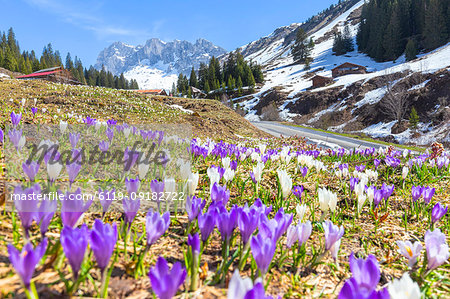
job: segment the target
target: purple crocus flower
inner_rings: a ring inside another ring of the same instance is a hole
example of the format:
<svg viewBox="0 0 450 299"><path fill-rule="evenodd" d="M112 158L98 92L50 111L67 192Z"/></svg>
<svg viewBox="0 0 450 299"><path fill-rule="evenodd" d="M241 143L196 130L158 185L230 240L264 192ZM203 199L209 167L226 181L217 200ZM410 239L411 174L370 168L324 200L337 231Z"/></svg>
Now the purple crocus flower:
<svg viewBox="0 0 450 299"><path fill-rule="evenodd" d="M93 252L98 265L102 272L107 268L109 261L114 250L118 235L116 223L111 224L104 223L100 220L96 219L93 226L89 236L90 246Z"/></svg>
<svg viewBox="0 0 450 299"><path fill-rule="evenodd" d="M69 139L71 146L73 149L76 148L77 144L80 139L80 134L78 133L69 133Z"/></svg>
<svg viewBox="0 0 450 299"><path fill-rule="evenodd" d="M273 238L268 238L261 233L251 238L251 242L250 240L252 254L261 273L263 277L267 272L274 255L276 247L276 242Z"/></svg>
<svg viewBox="0 0 450 299"><path fill-rule="evenodd" d="M423 198L425 203L428 204L430 203L433 196L435 192L435 188L425 187L424 187L422 191Z"/></svg>
<svg viewBox="0 0 450 299"><path fill-rule="evenodd" d="M359 181L359 179L355 177L351 177L350 180L350 187L351 191L354 191L354 189L356 185Z"/></svg>
<svg viewBox="0 0 450 299"><path fill-rule="evenodd" d="M389 294L386 288L377 292L376 289L380 279L380 271L378 262L374 256L370 255L365 259L358 259L354 257L353 252L349 259L350 269L353 276L346 281L338 296L339 299L358 299L362 298L369 299L386 299L390 298Z"/></svg>
<svg viewBox="0 0 450 299"><path fill-rule="evenodd" d="M202 238L203 243L205 243L214 229L215 228L216 220L217 213L213 210L204 213L200 213L198 216L198 224L201 234L201 240Z"/></svg>
<svg viewBox="0 0 450 299"><path fill-rule="evenodd" d="M229 241L231 237L236 226L238 213L237 214L237 210L234 206L229 212L222 206L221 206L217 208L218 213L217 214L216 220L216 224L220 233L221 233L222 239L223 240L227 242Z"/></svg>
<svg viewBox="0 0 450 299"><path fill-rule="evenodd" d="M198 256L200 252L200 240L199 235L200 234L196 233L192 235L189 234L188 237L187 243L190 248L191 248L193 255L198 257Z"/></svg>
<svg viewBox="0 0 450 299"><path fill-rule="evenodd" d="M75 280L78 278L78 273L80 269L85 256L85 252L88 244L88 228L86 224L82 224L81 228L73 228L66 226L62 229L60 237L60 241L63 248L65 255L68 260L73 272Z"/></svg>
<svg viewBox="0 0 450 299"><path fill-rule="evenodd" d="M22 189L21 185L17 185L14 190L14 204L21 221L23 227L26 235L28 238L28 232L34 220L38 221L38 209L37 205L38 203L37 196L41 194L41 188L38 183L27 189Z"/></svg>
<svg viewBox="0 0 450 299"><path fill-rule="evenodd" d="M226 186L221 187L218 183L214 183L211 190L211 200L216 203L217 203L221 202L224 206L226 205L229 199L230 195L230 191L226 189Z"/></svg>
<svg viewBox="0 0 450 299"><path fill-rule="evenodd" d="M81 169L81 163L77 161L75 161L71 163L66 165L67 172L68 174L70 186L71 185L73 184Z"/></svg>
<svg viewBox="0 0 450 299"><path fill-rule="evenodd" d="M302 194L304 190L304 187L302 186L296 186L292 189L292 193L299 199L300 203L302 202Z"/></svg>
<svg viewBox="0 0 450 299"><path fill-rule="evenodd" d="M113 119L108 119L107 122L107 126L110 128L114 127L117 123L118 122Z"/></svg>
<svg viewBox="0 0 450 299"><path fill-rule="evenodd" d="M366 166L364 165L356 165L355 168L355 170L359 172L363 172L364 171Z"/></svg>
<svg viewBox="0 0 450 299"><path fill-rule="evenodd" d="M267 206L263 204L260 198L256 198L251 208L256 209L261 213L259 214L263 214L267 217L272 210L272 206L267 207Z"/></svg>
<svg viewBox="0 0 450 299"><path fill-rule="evenodd" d="M103 215L105 215L105 214L114 200L115 200L115 191L114 187L112 190L106 191L108 190L103 190L100 188L99 187L98 193L100 204L102 205Z"/></svg>
<svg viewBox="0 0 450 299"><path fill-rule="evenodd" d="M448 244L446 242L446 235L441 232L439 228L432 231L428 230L425 234L425 241L427 256L428 265L427 269L431 270L435 269L444 263L449 259L450 255Z"/></svg>
<svg viewBox="0 0 450 299"><path fill-rule="evenodd" d="M44 236L46 233L48 229L50 223L57 209L57 202L58 201L45 198L46 199L42 200L38 210L38 216L41 235Z"/></svg>
<svg viewBox="0 0 450 299"><path fill-rule="evenodd" d="M250 177L253 183L256 184L257 184L257 182L255 176L253 172L250 172Z"/></svg>
<svg viewBox="0 0 450 299"><path fill-rule="evenodd" d="M105 130L107 131L105 132L107 137L108 138L110 143L111 143L114 136L114 130L113 130L109 128Z"/></svg>
<svg viewBox="0 0 450 299"><path fill-rule="evenodd" d="M24 163L23 162L22 167L24 172L28 177L31 180L29 181L34 181L35 178L39 170L40 164L35 161L28 161Z"/></svg>
<svg viewBox="0 0 450 299"><path fill-rule="evenodd" d="M304 166L306 167L301 167L300 170L301 175L304 177L306 177L306 176L308 172L308 167Z"/></svg>
<svg viewBox="0 0 450 299"><path fill-rule="evenodd" d="M104 152L108 151L109 147L109 142L107 141L100 141L99 144L99 149L103 152Z"/></svg>
<svg viewBox="0 0 450 299"><path fill-rule="evenodd" d="M395 168L402 162L397 158L396 158L388 156L388 157L385 158L385 163L389 166L393 168Z"/></svg>
<svg viewBox="0 0 450 299"><path fill-rule="evenodd" d="M154 293L161 299L169 299L176 295L178 289L184 282L187 274L185 269L181 265L178 261L173 266L171 271L169 268L167 262L163 257L159 257L156 263L155 267L151 268L148 274L151 282L151 286Z"/></svg>
<svg viewBox="0 0 450 299"><path fill-rule="evenodd" d="M7 248L8 248L9 259L14 268L21 279L24 285L28 289L30 289L30 283L34 272L37 265L44 255L47 247L47 240L45 237L40 244L34 249L32 243L27 243L23 248L21 252L15 248L12 244L8 244Z"/></svg>
<svg viewBox="0 0 450 299"><path fill-rule="evenodd" d="M93 201L92 198L84 202L82 193L79 187L75 192L71 193L72 192L66 192L65 195L63 193L61 198L62 202L61 211L61 215L62 223L66 226L75 227L81 218L84 212L88 210Z"/></svg>
<svg viewBox="0 0 450 299"><path fill-rule="evenodd" d="M447 212L448 211L448 207L441 204L440 202L436 203L432 210L431 215L431 220L433 224L434 224L440 220Z"/></svg>
<svg viewBox="0 0 450 299"><path fill-rule="evenodd" d="M33 113L33 117L37 112L39 110L35 107L32 107L31 110L31 112Z"/></svg>
<svg viewBox="0 0 450 299"><path fill-rule="evenodd" d="M131 224L136 216L138 212L140 206L141 200L139 199L134 199L126 197L122 199L122 201L125 217L125 223L128 227L128 231L131 227Z"/></svg>
<svg viewBox="0 0 450 299"><path fill-rule="evenodd" d="M155 193L156 195L156 199L158 207L158 211L160 208L160 199L164 191L164 181L160 182L156 179L151 181L150 185L152 193Z"/></svg>
<svg viewBox="0 0 450 299"><path fill-rule="evenodd" d="M189 223L190 222L192 222L198 215L203 209L205 207L206 201L194 195L195 196L188 196L186 200L186 210L188 214Z"/></svg>
<svg viewBox="0 0 450 299"><path fill-rule="evenodd" d="M422 194L422 190L423 190L422 186L412 186L411 193L412 198L415 203L418 200Z"/></svg>
<svg viewBox="0 0 450 299"><path fill-rule="evenodd" d="M2 129L0 127L0 144L4 143L3 142L4 137L4 133Z"/></svg>
<svg viewBox="0 0 450 299"><path fill-rule="evenodd" d="M256 229L258 225L258 221L260 213L257 209L252 208L248 208L246 205L244 208L239 208L238 211L238 216L237 221L239 229L241 234L241 238L244 245L246 245L248 242L250 238Z"/></svg>
<svg viewBox="0 0 450 299"><path fill-rule="evenodd" d="M96 121L97 120L92 118L88 116L84 119L83 120L83 121L86 125L87 126L89 127L95 125Z"/></svg>
<svg viewBox="0 0 450 299"><path fill-rule="evenodd" d="M325 234L325 250L328 251L329 249L332 255L335 260L337 259L337 254L340 246L342 235L343 237L344 232L344 228L333 224L330 220L325 221L325 222L323 226Z"/></svg>
<svg viewBox="0 0 450 299"><path fill-rule="evenodd" d="M139 177L134 178L136 179L132 179L126 178L125 181L125 185L130 197L134 199L135 198L137 193L140 186L140 182Z"/></svg>
<svg viewBox="0 0 450 299"><path fill-rule="evenodd" d="M374 165L375 169L377 169L381 163L382 162L378 159L374 159Z"/></svg>
<svg viewBox="0 0 450 299"><path fill-rule="evenodd" d="M15 128L16 127L19 125L22 115L21 113L16 114L13 112L11 112L11 116L10 114L12 124Z"/></svg>
<svg viewBox="0 0 450 299"><path fill-rule="evenodd" d="M297 226L297 230L299 246L301 246L310 238L312 231L312 226L310 221L308 221L304 223L299 223Z"/></svg>
<svg viewBox="0 0 450 299"><path fill-rule="evenodd" d="M161 216L157 211L153 212L150 208L146 217L146 230L147 242L147 246L151 246L153 244L165 233L168 228L170 224L170 213L168 211Z"/></svg>
<svg viewBox="0 0 450 299"><path fill-rule="evenodd" d="M10 131L9 129L8 135L10 139L17 151L20 151L24 144L23 143L24 138L22 135L22 130L11 129Z"/></svg>
<svg viewBox="0 0 450 299"><path fill-rule="evenodd" d="M394 185L386 185L384 182L381 188L381 189L383 192L383 198L386 200L392 195L395 187Z"/></svg>
<svg viewBox="0 0 450 299"><path fill-rule="evenodd" d="M133 150L129 150L128 147L127 147L124 152L124 161L123 159L124 165L124 171L128 171L135 165L137 161L140 156L140 154L138 151L131 149Z"/></svg>
<svg viewBox="0 0 450 299"><path fill-rule="evenodd" d="M278 212L276 213L274 218L269 220L265 215L261 214L259 221L259 226L260 234L264 235L267 238L271 238L277 241L287 230L292 221L293 217L292 214L285 214L283 208L280 208Z"/></svg>
<svg viewBox="0 0 450 299"><path fill-rule="evenodd" d="M265 294L265 290L262 282L260 281L253 286L253 288L248 291L243 298L244 299L273 299L273 297L271 296L266 296ZM277 297L280 298L282 297Z"/></svg>

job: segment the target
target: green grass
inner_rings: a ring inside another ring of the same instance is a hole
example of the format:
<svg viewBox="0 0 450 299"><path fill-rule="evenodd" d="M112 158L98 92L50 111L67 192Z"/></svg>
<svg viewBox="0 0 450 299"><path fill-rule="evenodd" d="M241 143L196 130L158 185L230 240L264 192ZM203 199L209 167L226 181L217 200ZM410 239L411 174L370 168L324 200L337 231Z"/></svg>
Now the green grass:
<svg viewBox="0 0 450 299"><path fill-rule="evenodd" d="M405 145L387 142L365 136L354 134L344 133L329 131L317 128L309 127L288 122L280 122L281 124L290 126L294 127L298 127L306 129L308 129L320 132L329 133L334 135L347 137L355 139L360 140L366 141L388 146L392 145L398 148L404 149L408 149L412 151L420 152L424 152L426 148L422 147L409 145Z"/></svg>

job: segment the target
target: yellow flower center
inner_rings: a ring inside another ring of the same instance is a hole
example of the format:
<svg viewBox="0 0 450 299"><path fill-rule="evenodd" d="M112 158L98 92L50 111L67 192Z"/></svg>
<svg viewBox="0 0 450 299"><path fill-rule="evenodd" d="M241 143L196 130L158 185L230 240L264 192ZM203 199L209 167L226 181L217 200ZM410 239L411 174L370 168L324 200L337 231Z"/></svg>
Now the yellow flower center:
<svg viewBox="0 0 450 299"><path fill-rule="evenodd" d="M405 246L406 251L407 251L411 258L413 255L413 254L412 250L409 246Z"/></svg>

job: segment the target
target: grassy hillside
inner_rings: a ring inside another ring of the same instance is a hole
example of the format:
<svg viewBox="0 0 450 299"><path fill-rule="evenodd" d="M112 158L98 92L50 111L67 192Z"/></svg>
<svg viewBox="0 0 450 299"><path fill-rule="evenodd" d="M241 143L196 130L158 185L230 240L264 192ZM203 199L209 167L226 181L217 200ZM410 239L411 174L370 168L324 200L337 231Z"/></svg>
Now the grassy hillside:
<svg viewBox="0 0 450 299"><path fill-rule="evenodd" d="M89 116L105 121L111 117L120 122L135 123L186 123L192 126L194 134L203 137L218 138L223 139L234 138L238 135L248 137L267 137L265 133L258 130L246 120L227 107L216 101L141 95L134 91L116 90L107 88L56 84L38 80L32 81L26 81L6 79L1 78L0 83L0 97L1 101L0 118L1 123L9 122L9 116L12 111L18 112L23 104L22 99L25 99L25 123L38 123L42 120L46 123L58 123L62 120L72 123L81 122L84 117ZM31 111L32 106L39 110L34 117Z"/></svg>

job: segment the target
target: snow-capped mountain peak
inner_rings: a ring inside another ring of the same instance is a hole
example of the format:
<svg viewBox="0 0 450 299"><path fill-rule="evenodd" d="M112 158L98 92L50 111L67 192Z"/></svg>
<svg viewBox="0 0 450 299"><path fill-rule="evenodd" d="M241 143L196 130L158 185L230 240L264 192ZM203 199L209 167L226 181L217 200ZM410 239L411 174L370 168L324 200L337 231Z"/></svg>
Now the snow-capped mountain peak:
<svg viewBox="0 0 450 299"><path fill-rule="evenodd" d="M165 42L157 38L151 38L143 45L132 46L121 42L115 42L99 53L95 67L100 70L103 67L114 74L118 74L123 73L127 79L136 79L141 88L163 88L170 89L178 74L182 73L188 76L192 67L197 69L202 62L207 63L212 56L219 56L227 52L224 49L215 45L207 40L199 38L193 43L186 41L177 40Z"/></svg>

